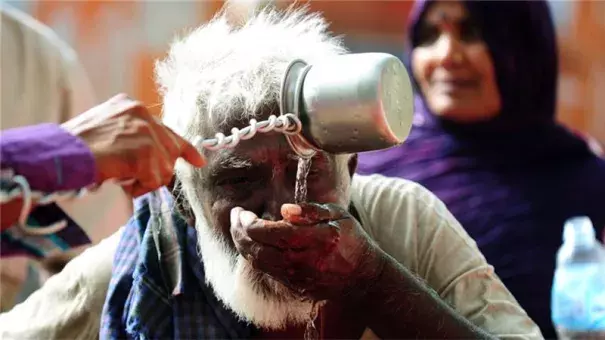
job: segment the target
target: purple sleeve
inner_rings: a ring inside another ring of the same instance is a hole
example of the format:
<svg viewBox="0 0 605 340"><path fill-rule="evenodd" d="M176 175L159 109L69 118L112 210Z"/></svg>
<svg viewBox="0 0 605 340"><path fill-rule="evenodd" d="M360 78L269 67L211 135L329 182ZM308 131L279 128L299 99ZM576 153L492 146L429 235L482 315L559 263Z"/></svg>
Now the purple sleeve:
<svg viewBox="0 0 605 340"><path fill-rule="evenodd" d="M0 136L0 168L5 169L12 169L15 173L25 177L33 190L49 192L78 189L85 187L93 183L96 175L96 169L94 156L84 142L66 131L56 124L41 124L39 125L4 130Z"/></svg>

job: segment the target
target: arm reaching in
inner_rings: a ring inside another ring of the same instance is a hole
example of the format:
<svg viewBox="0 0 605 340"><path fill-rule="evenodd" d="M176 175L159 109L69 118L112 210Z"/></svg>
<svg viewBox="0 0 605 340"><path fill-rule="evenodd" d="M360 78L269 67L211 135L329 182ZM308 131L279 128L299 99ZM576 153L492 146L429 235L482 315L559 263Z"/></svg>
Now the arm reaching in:
<svg viewBox="0 0 605 340"><path fill-rule="evenodd" d="M48 193L65 190L76 190L111 179L135 181L124 188L131 196L137 197L169 183L173 176L173 168L177 158L182 158L193 165L200 167L206 163L198 150L151 115L141 103L133 100L124 95L118 95L59 126L54 124L45 124L8 130L2 133L1 144L2 153L1 164L3 172L7 170L26 179L32 190ZM3 200L2 209L2 230L9 228L16 223L23 207L23 199ZM10 179L3 178L3 194L6 186L11 187ZM32 209L36 203L32 202Z"/></svg>

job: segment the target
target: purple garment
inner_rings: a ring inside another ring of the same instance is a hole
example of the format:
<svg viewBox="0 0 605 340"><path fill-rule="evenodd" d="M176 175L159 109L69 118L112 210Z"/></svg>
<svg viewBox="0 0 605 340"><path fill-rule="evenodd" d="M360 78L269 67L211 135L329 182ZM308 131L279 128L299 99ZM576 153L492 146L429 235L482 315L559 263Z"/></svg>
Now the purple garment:
<svg viewBox="0 0 605 340"><path fill-rule="evenodd" d="M0 137L0 165L2 169L10 168L27 179L32 189L47 192L77 189L93 184L96 174L95 160L91 152L84 142L69 133L56 124L42 124L31 126L11 129L3 131Z"/></svg>
<svg viewBox="0 0 605 340"><path fill-rule="evenodd" d="M61 190L79 189L92 184L96 175L96 169L94 157L84 142L69 133L56 124L43 124L39 125L3 131L0 137L0 146L1 152L0 165L2 169L11 169L17 174L25 177L33 190L41 191L50 193ZM27 255L37 257L43 257L47 254L58 249L63 251L90 243L90 240L84 231L73 221L55 204L38 207L32 211L29 217L28 224L33 226L40 225L45 226L61 220L67 220L68 226L52 236L34 236L24 235L19 226L14 226L2 232L0 239L0 257L19 255ZM14 184L3 180L2 189L10 189Z"/></svg>
<svg viewBox="0 0 605 340"><path fill-rule="evenodd" d="M415 97L415 124L408 140L402 146L360 155L358 172L362 174L376 173L409 179L425 186L443 200L478 245L501 279L540 328L546 338L556 337L550 318L550 294L557 249L561 246L564 221L571 216L585 215L591 218L600 236L605 225L605 162L592 154L585 142L554 122L558 73L556 37L548 5L545 1L464 1L472 17L479 25L492 56L503 106L500 116L486 123L461 125L438 118L429 111L421 95ZM419 21L431 1L418 1L410 17L409 42L413 47Z"/></svg>

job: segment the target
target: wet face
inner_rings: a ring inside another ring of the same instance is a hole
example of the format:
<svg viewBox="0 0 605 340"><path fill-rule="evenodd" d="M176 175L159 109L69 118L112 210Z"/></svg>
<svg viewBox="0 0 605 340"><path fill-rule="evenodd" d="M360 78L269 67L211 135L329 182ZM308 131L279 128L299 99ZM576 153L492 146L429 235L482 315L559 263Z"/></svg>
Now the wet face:
<svg viewBox="0 0 605 340"><path fill-rule="evenodd" d="M456 1L443 1L432 4L421 20L414 42L415 47L411 56L413 74L432 112L441 117L458 122L473 122L489 120L498 114L501 108L501 101L496 81L493 63L487 46L482 39L480 29L474 24L463 4Z"/></svg>
<svg viewBox="0 0 605 340"><path fill-rule="evenodd" d="M230 210L237 206L254 213L265 220L281 220L280 207L286 203L294 203L294 196L298 159L281 133L271 133L269 134L257 134L252 140L241 142L235 149L221 150L210 155L203 184L205 195L203 204L207 209L206 213L211 219L212 224L229 240ZM308 200L314 202L336 203L345 201L344 193L341 188L345 179L343 175L348 179L349 173L344 174L339 170L334 156L324 153L318 153L312 160L311 169L307 178Z"/></svg>
<svg viewBox="0 0 605 340"><path fill-rule="evenodd" d="M305 322L311 307L310 301L301 301L300 297L267 275L254 269L236 250L230 232L230 213L233 208L240 207L268 220L281 220L280 207L286 203L293 203L298 159L282 133L258 133L253 139L241 142L233 149L206 152L208 165L190 177L183 178L183 188L195 217L201 256L203 261L206 279L221 300L242 318L264 328L281 328L288 324L297 324ZM313 158L310 172L307 178L307 201L323 203L337 203L346 208L348 202L348 191L351 175L354 170L354 158L349 162L349 157L319 153ZM228 134L230 127L216 130ZM245 124L232 124L242 129Z"/></svg>

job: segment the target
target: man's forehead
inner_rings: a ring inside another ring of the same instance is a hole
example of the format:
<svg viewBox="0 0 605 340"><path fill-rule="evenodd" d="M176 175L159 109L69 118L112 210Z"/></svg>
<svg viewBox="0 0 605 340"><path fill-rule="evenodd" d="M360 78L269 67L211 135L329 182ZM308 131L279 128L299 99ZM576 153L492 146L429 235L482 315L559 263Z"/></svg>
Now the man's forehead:
<svg viewBox="0 0 605 340"><path fill-rule="evenodd" d="M269 132L265 133L258 133L250 139L246 140L241 140L234 148L212 151L208 161L223 163L233 160L250 160L251 162L260 163L269 161L270 157L276 158L293 159L297 159L296 155L289 145L284 135L278 132Z"/></svg>
<svg viewBox="0 0 605 340"><path fill-rule="evenodd" d="M245 168L277 162L298 160L298 156L291 148L284 135L278 132L271 132L261 133L257 132L255 136L247 140L240 140L239 144L233 148L213 151L207 151L206 155L208 159L208 169L215 173L225 169ZM231 129L235 127L241 130L250 125L250 119L254 118L258 121L266 120L271 115L279 116L280 112L277 103L263 106L255 115L234 113L224 120L213 125L214 130L206 132L207 138L212 138L218 132L222 133L226 136L231 135ZM329 157L320 152L318 152L313 161L329 161Z"/></svg>
<svg viewBox="0 0 605 340"><path fill-rule="evenodd" d="M299 159L298 155L293 151L287 142L282 133L272 132L267 134L257 135L249 140L241 141L236 148L213 151L208 160L208 167L212 173L217 173L223 170L232 169L239 169L255 167L264 165L273 166L277 163L288 163ZM318 152L313 159L314 162L329 162L329 156L322 152Z"/></svg>
<svg viewBox="0 0 605 340"><path fill-rule="evenodd" d="M277 103L269 105L266 105L262 107L254 113L246 112L233 112L223 119L218 120L209 126L209 131L205 131L209 138L219 132L224 134L227 136L231 134L231 130L234 128L242 129L250 125L250 120L256 118L257 122L268 119L270 115L280 116L280 112Z"/></svg>
<svg viewBox="0 0 605 340"><path fill-rule="evenodd" d="M276 132L269 132L267 133L258 133L250 139L246 140L240 140L239 144L233 148L211 151L207 152L208 163L207 167L211 169L215 172L222 169L251 167L264 164L274 162L280 159L295 159L295 155L289 146L283 134Z"/></svg>

